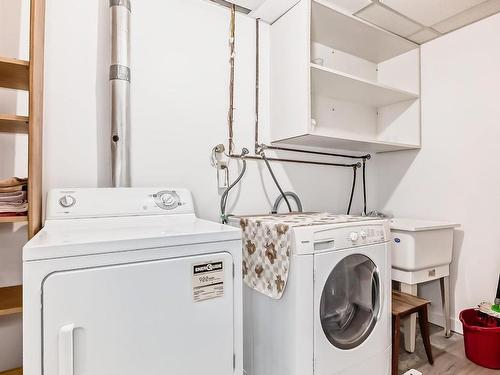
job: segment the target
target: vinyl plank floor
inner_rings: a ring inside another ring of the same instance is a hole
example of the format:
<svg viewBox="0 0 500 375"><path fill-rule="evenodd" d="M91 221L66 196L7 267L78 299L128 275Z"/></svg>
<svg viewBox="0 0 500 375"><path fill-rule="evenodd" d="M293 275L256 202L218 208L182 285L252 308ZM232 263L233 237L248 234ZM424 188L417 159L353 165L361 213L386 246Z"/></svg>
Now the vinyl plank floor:
<svg viewBox="0 0 500 375"><path fill-rule="evenodd" d="M404 349L404 338L401 339L399 373L402 374L411 369L415 369L421 372L425 375L500 375L500 370L492 370L481 367L468 360L465 355L463 339L462 335L455 333L449 338L445 338L441 327L431 325L431 341L434 359L434 364L432 367L427 361L420 332L417 332L417 340L415 353L407 353Z"/></svg>

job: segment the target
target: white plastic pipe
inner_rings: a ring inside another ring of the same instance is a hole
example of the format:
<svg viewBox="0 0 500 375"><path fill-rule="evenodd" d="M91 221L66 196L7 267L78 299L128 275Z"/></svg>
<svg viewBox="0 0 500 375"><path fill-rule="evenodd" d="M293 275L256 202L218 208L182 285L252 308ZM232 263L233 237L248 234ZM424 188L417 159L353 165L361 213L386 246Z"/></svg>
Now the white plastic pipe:
<svg viewBox="0 0 500 375"><path fill-rule="evenodd" d="M130 0L110 0L111 20L111 63L109 76L111 89L111 124L112 132L111 136L112 158L112 182L114 187L130 187L130 181L130 82L131 78L130 69L130 28L131 6Z"/></svg>

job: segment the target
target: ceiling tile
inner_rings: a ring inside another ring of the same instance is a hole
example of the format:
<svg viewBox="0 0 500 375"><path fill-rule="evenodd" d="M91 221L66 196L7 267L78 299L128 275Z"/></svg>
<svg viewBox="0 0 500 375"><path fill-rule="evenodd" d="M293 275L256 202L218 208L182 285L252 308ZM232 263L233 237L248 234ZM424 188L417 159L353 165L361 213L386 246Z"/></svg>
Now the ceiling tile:
<svg viewBox="0 0 500 375"><path fill-rule="evenodd" d="M437 24L432 27L442 33L446 33L452 31L469 24L494 14L500 12L500 0L489 0L471 9L461 13Z"/></svg>
<svg viewBox="0 0 500 375"><path fill-rule="evenodd" d="M227 2L233 3L237 5L241 6L247 9L253 10L255 9L262 4L265 0L231 0Z"/></svg>
<svg viewBox="0 0 500 375"><path fill-rule="evenodd" d="M487 0L380 0L380 2L392 8L398 12L426 26L431 26L448 18L486 1Z"/></svg>
<svg viewBox="0 0 500 375"><path fill-rule="evenodd" d="M441 35L437 32L431 29L425 28L414 34L409 36L408 39L409 39L415 42L415 43L422 44L435 38Z"/></svg>
<svg viewBox="0 0 500 375"><path fill-rule="evenodd" d="M371 0L323 0L323 2L328 4L332 4L334 7L339 8L347 12L352 14L371 4Z"/></svg>
<svg viewBox="0 0 500 375"><path fill-rule="evenodd" d="M405 37L414 33L421 29L421 26L377 4L374 4L355 14L359 17L384 29L388 30L398 35Z"/></svg>

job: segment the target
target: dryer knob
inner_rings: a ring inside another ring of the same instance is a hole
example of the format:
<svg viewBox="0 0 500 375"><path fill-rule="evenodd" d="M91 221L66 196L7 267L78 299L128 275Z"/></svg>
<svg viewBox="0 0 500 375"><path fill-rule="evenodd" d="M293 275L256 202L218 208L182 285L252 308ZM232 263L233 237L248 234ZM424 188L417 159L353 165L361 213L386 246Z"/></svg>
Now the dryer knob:
<svg viewBox="0 0 500 375"><path fill-rule="evenodd" d="M350 239L352 242L356 242L358 240L359 236L357 232L351 232L350 235Z"/></svg>
<svg viewBox="0 0 500 375"><path fill-rule="evenodd" d="M59 203L62 207L67 208L71 207L76 203L76 199L73 196L69 195L64 195L59 199Z"/></svg>
<svg viewBox="0 0 500 375"><path fill-rule="evenodd" d="M161 191L153 195L153 198L156 205L160 208L166 210L172 210L176 208L181 205L180 198L176 191Z"/></svg>

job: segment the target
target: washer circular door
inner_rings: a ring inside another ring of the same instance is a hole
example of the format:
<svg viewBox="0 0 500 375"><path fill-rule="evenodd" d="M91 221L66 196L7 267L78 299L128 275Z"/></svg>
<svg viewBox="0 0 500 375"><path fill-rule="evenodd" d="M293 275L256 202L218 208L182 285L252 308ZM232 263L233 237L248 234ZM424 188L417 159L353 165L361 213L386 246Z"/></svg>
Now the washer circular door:
<svg viewBox="0 0 500 375"><path fill-rule="evenodd" d="M352 349L362 344L369 336L375 327L379 314L381 302L381 289L378 269L374 262L366 256L361 254L352 254L342 259L334 268L328 277L322 292L320 303L320 319L323 331L329 342L337 348L345 350Z"/></svg>

